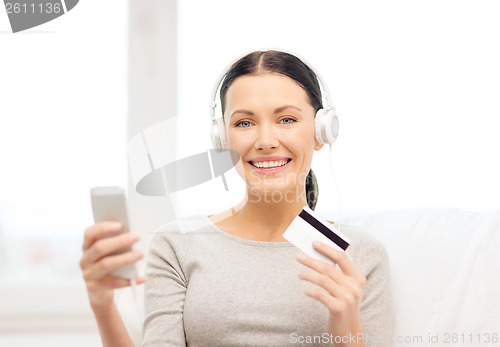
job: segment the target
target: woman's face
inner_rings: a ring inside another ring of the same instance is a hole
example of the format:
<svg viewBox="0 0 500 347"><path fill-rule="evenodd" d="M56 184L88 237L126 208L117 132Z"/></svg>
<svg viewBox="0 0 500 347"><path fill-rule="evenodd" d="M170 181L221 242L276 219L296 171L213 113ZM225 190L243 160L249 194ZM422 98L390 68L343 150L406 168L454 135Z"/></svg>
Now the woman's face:
<svg viewBox="0 0 500 347"><path fill-rule="evenodd" d="M235 79L229 88L226 95L226 109L224 114L229 148L237 151L242 158L235 167L247 184L247 188L257 195L272 195L276 192L280 192L283 199L288 191L299 192L304 190L305 179L311 165L313 150L320 150L323 145L316 142L314 136L314 124L315 110L311 105L306 91L292 79L284 75L273 73L266 73L257 75L244 75ZM287 200L293 197L287 194Z"/></svg>

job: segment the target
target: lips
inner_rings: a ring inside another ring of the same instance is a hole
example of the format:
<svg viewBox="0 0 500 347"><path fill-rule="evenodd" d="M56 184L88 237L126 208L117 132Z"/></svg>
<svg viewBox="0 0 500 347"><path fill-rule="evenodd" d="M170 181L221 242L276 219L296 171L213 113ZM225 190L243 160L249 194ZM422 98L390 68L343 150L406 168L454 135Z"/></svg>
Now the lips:
<svg viewBox="0 0 500 347"><path fill-rule="evenodd" d="M279 160L256 161L249 161L249 163L253 166L257 168L266 169L272 169L272 168L284 166L290 162L292 160L289 158L285 159Z"/></svg>
<svg viewBox="0 0 500 347"><path fill-rule="evenodd" d="M275 174L284 171L288 166L288 165L292 160L291 158L283 157L258 157L260 158L255 158L249 161L248 162L251 168L260 174L266 175Z"/></svg>

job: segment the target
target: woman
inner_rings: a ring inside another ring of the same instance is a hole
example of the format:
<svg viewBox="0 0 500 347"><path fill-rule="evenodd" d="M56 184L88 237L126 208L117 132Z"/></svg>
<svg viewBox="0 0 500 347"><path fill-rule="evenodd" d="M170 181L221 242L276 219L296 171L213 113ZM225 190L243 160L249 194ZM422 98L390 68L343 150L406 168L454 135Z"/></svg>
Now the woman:
<svg viewBox="0 0 500 347"><path fill-rule="evenodd" d="M145 294L144 346L282 346L304 343L311 345L359 346L372 345L385 336L384 346L391 333L391 317L388 280L388 261L384 248L374 240L352 228L343 225L342 230L352 241L348 249L353 261L343 252L322 244L313 246L340 266L338 267L306 256L283 238L283 233L305 205L314 208L317 198L315 179L310 169L313 153L324 146L315 140L315 114L322 106L321 92L317 77L307 65L291 54L275 51L252 52L232 65L222 83L220 94L227 147L238 152L241 157L235 168L246 182L246 193L243 201L228 211L212 216L196 216L168 224L161 228L151 240L147 264ZM128 285L127 281L111 278L106 274L118 266L135 261L142 255L135 251L110 259L104 255L135 242L125 235L109 240L98 240L111 229L104 223L87 228L81 265L85 277L91 303L105 346L131 345L112 299L112 289ZM138 278L138 283L143 283L145 278Z"/></svg>

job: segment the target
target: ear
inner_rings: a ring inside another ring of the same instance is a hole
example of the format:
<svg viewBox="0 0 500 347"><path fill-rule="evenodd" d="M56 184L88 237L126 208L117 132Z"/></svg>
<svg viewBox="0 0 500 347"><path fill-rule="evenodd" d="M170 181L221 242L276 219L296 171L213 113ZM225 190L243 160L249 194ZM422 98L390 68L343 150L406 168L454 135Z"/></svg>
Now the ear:
<svg viewBox="0 0 500 347"><path fill-rule="evenodd" d="M322 149L324 145L325 144L322 144L318 143L315 139L315 145L314 150L318 151Z"/></svg>

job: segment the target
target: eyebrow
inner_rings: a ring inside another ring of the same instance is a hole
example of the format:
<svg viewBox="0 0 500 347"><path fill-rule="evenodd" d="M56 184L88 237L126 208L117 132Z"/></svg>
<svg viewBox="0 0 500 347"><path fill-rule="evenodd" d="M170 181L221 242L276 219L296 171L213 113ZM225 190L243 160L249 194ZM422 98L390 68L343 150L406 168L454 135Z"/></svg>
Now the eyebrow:
<svg viewBox="0 0 500 347"><path fill-rule="evenodd" d="M279 107L274 110L274 114L276 114L281 112L288 108L292 108L301 112L303 111L299 108L293 105L286 105ZM255 114L251 111L243 109L238 109L240 110L235 110L231 115L230 117L237 113L241 113L246 114L250 116L252 116Z"/></svg>

